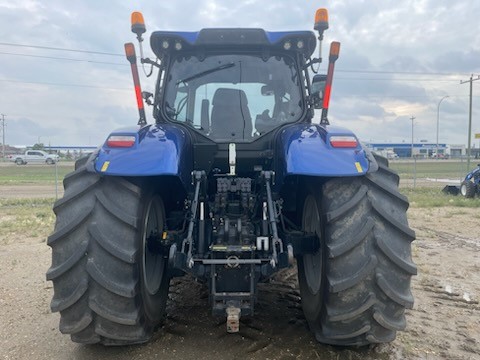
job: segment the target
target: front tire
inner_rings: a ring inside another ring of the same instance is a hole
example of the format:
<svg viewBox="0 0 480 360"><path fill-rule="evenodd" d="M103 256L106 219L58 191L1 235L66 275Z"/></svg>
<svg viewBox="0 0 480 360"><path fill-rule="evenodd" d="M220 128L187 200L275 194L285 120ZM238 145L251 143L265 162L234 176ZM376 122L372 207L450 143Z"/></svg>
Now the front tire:
<svg viewBox="0 0 480 360"><path fill-rule="evenodd" d="M473 182L468 180L464 180L461 185L460 188L460 193L466 198L472 198L475 196L476 190L476 186Z"/></svg>
<svg viewBox="0 0 480 360"><path fill-rule="evenodd" d="M144 192L141 188L122 178L116 177L102 177L96 174L87 172L83 158L78 163L74 172L66 176L64 182L65 196L56 202L54 208L57 218L54 232L48 239L48 245L52 247L52 265L47 274L47 280L53 280L54 294L51 304L52 311L61 313L60 332L71 335L72 341L88 344L122 345L142 343L149 340L155 328L163 320L168 292L169 278L166 271L166 262L161 255L153 254L149 245L149 238L162 231L165 218L165 210L160 196ZM158 272L153 274L150 270Z"/></svg>
<svg viewBox="0 0 480 360"><path fill-rule="evenodd" d="M311 329L319 342L333 345L358 346L392 341L396 337L396 332L405 328L405 308L413 308L413 297L410 290L410 278L418 272L411 260L411 242L415 237L415 232L408 227L406 213L408 206L408 200L398 192L398 175L388 168L387 159L376 157L380 169L363 177L340 178L327 181L319 193L320 184L313 185L305 202L303 220L304 229L308 231L315 229L319 238L320 247L316 255L322 254L322 266L311 267L305 266L307 255L300 258L298 264L300 288L304 313ZM319 223L324 221L320 232L317 225L308 224L309 217L315 222L316 215L311 216L312 211L322 215ZM307 281L316 275L320 282L320 288L312 288L312 284L319 283ZM307 203L314 197L318 209L314 210Z"/></svg>

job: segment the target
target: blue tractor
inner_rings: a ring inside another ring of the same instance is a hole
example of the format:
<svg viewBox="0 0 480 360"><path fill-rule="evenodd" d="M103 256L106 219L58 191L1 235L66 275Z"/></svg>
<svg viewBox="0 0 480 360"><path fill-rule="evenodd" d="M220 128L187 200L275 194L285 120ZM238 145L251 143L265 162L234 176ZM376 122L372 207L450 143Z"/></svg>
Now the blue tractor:
<svg viewBox="0 0 480 360"><path fill-rule="evenodd" d="M477 168L468 173L465 178L462 182L460 186L460 192L464 197L469 198L473 198L476 194L480 193L480 164L478 164Z"/></svg>
<svg viewBox="0 0 480 360"><path fill-rule="evenodd" d="M328 25L327 10L319 9L315 18L315 33L308 31L270 32L254 28L204 29L198 32L154 31L149 42L157 60L145 59L141 46L146 29L141 13L132 13L132 29L140 43L141 63L157 71L155 93L141 92L134 45L130 42L124 46L131 66L140 116L139 125L113 131L95 154L77 161L74 172L64 178L65 196L55 203L56 225L47 242L52 248L52 263L46 278L53 281L54 293L50 309L60 313L60 332L71 335L72 341L88 344L121 345L147 342L165 317L170 279L188 274L207 285L213 315L226 317L227 332L239 331L239 317L254 316L258 284L282 269L296 265L304 315L316 339L325 344L357 346L393 341L397 331L405 329L405 309L414 306L409 282L417 270L411 258L411 243L416 235L407 222L408 199L398 191L399 176L389 168L387 159L370 154L351 130L329 125L328 110L334 67L341 45L337 42L331 43L327 75L314 74L322 58L312 56ZM151 105L154 121L147 124L143 101ZM320 121L313 121L316 109L321 110Z"/></svg>

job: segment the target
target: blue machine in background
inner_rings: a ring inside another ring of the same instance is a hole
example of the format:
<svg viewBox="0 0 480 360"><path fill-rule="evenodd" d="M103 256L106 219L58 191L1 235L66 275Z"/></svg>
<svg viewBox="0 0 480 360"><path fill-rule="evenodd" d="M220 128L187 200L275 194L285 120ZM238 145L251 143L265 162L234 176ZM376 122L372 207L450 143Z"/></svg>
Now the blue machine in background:
<svg viewBox="0 0 480 360"><path fill-rule="evenodd" d="M460 186L460 194L467 198L472 198L480 192L480 163L476 168L467 174L465 178L462 182Z"/></svg>

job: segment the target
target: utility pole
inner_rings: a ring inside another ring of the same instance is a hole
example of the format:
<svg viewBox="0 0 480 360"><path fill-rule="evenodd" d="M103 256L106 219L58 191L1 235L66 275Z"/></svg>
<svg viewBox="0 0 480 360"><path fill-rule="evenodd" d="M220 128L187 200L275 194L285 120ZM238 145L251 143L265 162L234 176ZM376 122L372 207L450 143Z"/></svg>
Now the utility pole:
<svg viewBox="0 0 480 360"><path fill-rule="evenodd" d="M413 159L414 155L414 122L415 118L413 115L410 119L412 122L411 139L411 156Z"/></svg>
<svg viewBox="0 0 480 360"><path fill-rule="evenodd" d="M469 80L464 81L460 81L460 85L469 82L470 84L470 90L469 111L469 118L468 135L467 156L467 171L471 170L470 169L471 144L471 136L472 116L472 99L473 85L473 81L475 81L480 80L480 75L479 77L478 75L476 79L473 79L473 74L472 74Z"/></svg>
<svg viewBox="0 0 480 360"><path fill-rule="evenodd" d="M5 116L4 114L0 114L2 118L2 134L3 138L2 145L2 161L5 162Z"/></svg>

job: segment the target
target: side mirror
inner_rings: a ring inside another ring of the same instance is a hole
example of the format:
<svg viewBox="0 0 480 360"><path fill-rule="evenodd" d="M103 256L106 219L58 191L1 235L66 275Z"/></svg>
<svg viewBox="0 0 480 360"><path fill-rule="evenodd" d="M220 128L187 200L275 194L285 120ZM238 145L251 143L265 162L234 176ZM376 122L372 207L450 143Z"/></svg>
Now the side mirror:
<svg viewBox="0 0 480 360"><path fill-rule="evenodd" d="M326 86L327 75L321 74L319 75L315 75L312 80L311 89L311 96L313 103L315 109L321 109L322 107L322 102L324 94L325 84Z"/></svg>

